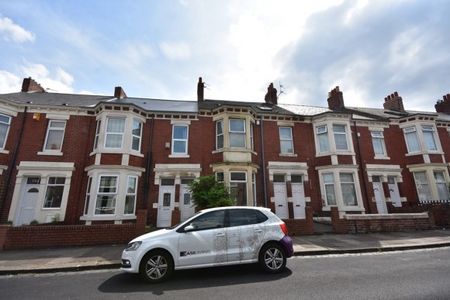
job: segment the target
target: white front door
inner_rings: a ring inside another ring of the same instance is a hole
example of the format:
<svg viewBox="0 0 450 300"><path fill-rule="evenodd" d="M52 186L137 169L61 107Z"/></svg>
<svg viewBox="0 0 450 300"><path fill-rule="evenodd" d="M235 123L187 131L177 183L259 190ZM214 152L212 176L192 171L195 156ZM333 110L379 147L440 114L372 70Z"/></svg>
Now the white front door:
<svg viewBox="0 0 450 300"><path fill-rule="evenodd" d="M292 196L293 206L294 218L297 219L305 219L306 215L305 210L306 205L305 198L304 187L302 182L295 182L297 183L292 182L291 184L292 190Z"/></svg>
<svg viewBox="0 0 450 300"><path fill-rule="evenodd" d="M398 187L395 176L388 176L388 186L392 203L394 207L401 207L401 200Z"/></svg>
<svg viewBox="0 0 450 300"><path fill-rule="evenodd" d="M192 202L192 199L188 184L187 179L183 179L181 180L180 191L180 197L179 201L180 213L180 218L181 222L185 221L186 220L195 214L195 206Z"/></svg>
<svg viewBox="0 0 450 300"><path fill-rule="evenodd" d="M161 184L159 188L158 208L157 223L157 227L170 227L172 219L172 211L174 206L175 186L173 185L163 185Z"/></svg>
<svg viewBox="0 0 450 300"><path fill-rule="evenodd" d="M375 178L375 176L374 175L373 182L373 187L374 193L377 209L379 214L387 214L387 209L385 200L383 187L382 182L381 182L379 177Z"/></svg>
<svg viewBox="0 0 450 300"><path fill-rule="evenodd" d="M14 225L30 224L31 221L35 220L35 212L39 193L40 183L40 177L28 177L26 180L26 184L23 186L19 208L17 219Z"/></svg>
<svg viewBox="0 0 450 300"><path fill-rule="evenodd" d="M287 219L289 216L288 211L287 196L286 183L284 182L274 182L273 185L274 189L275 211L276 215L280 218L283 219Z"/></svg>

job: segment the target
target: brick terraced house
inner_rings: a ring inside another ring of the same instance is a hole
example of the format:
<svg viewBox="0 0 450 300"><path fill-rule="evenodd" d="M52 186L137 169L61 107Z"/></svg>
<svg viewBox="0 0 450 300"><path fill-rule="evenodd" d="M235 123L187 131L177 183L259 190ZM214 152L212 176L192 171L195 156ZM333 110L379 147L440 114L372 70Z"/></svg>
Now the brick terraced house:
<svg viewBox="0 0 450 300"><path fill-rule="evenodd" d="M251 102L212 100L204 99L204 85L200 77L197 89L198 101L186 101L128 97L121 87L116 87L113 96L48 93L33 79L25 78L21 92L0 95L0 223L11 223L15 226L37 223L55 223L66 225L122 224L136 221L137 210L147 211L146 223L159 227L168 227L193 215L195 211L187 185L198 176L213 174L228 187L237 205L270 207L278 216L292 222L315 216L329 216L334 209L340 216L354 214L366 215L411 212L412 207L432 201L448 200L450 149L450 94L436 103L436 112L410 111L404 109L402 98L396 93L386 96L383 107L377 108L345 107L343 93L337 87L329 93L328 108L277 103L276 90L270 85L264 101Z"/></svg>

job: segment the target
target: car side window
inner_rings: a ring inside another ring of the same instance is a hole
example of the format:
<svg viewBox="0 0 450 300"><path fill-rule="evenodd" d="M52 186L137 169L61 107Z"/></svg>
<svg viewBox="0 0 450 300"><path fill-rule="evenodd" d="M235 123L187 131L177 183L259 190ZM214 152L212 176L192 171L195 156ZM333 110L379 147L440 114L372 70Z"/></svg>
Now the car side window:
<svg viewBox="0 0 450 300"><path fill-rule="evenodd" d="M239 226L255 224L261 223L267 220L269 218L262 213L256 210L246 209L234 209L229 211L229 225L230 227L235 226Z"/></svg>
<svg viewBox="0 0 450 300"><path fill-rule="evenodd" d="M202 230L218 228L222 228L224 227L225 211L221 210L223 211L215 211L207 213L204 214L196 218L190 222L187 226L193 226L194 230Z"/></svg>

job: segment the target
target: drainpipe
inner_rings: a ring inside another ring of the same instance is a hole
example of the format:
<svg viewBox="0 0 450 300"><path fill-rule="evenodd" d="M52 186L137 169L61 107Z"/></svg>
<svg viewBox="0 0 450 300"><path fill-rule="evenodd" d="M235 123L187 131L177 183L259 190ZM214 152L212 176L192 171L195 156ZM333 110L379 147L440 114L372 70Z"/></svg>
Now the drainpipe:
<svg viewBox="0 0 450 300"><path fill-rule="evenodd" d="M268 208L267 190L266 175L265 160L264 141L264 137L263 120L263 116L261 116L260 121L260 129L261 149L261 165L262 169L263 185L263 190L264 206Z"/></svg>
<svg viewBox="0 0 450 300"><path fill-rule="evenodd" d="M356 125L356 121L353 121L353 123L355 131L356 142L357 150L358 162L361 168L361 172L363 184L364 189L363 187L364 198L366 199L367 208L369 215L371 212L371 211L369 199L367 191L367 184L365 176L363 170L363 165L360 147L360 143L357 129Z"/></svg>
<svg viewBox="0 0 450 300"><path fill-rule="evenodd" d="M151 134L148 143L147 157L145 163L145 176L143 192L144 192L144 208L148 209L148 201L149 197L148 195L150 190L150 186L149 181L151 172L152 156L152 148L154 132L154 116L151 120Z"/></svg>
<svg viewBox="0 0 450 300"><path fill-rule="evenodd" d="M2 211L10 190L10 186L12 178L13 172L17 159L19 147L20 147L24 130L26 118L26 116L28 108L29 107L25 106L23 114L22 122L18 138L13 154L13 156L8 167L8 172L5 189L4 198L2 202L0 204L0 211Z"/></svg>

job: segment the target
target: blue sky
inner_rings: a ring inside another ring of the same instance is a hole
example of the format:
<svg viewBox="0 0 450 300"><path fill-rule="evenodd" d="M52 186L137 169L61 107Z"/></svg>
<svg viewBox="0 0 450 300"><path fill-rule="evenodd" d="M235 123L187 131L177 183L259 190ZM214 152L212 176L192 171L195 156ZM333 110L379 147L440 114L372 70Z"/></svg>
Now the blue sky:
<svg viewBox="0 0 450 300"><path fill-rule="evenodd" d="M326 106L327 92L337 85L343 90L346 106L382 107L384 96L396 91L403 97L405 109L421 109L433 111L435 102L450 91L450 18L450 1L345 1L311 1L219 0L125 1L25 1L0 0L0 93L19 91L22 79L31 76L51 92L88 93L112 95L115 86L121 85L129 96L171 99L196 99L196 81L200 75L207 84L205 98L250 101L262 101L269 83L274 82L276 87L284 86L278 102Z"/></svg>

